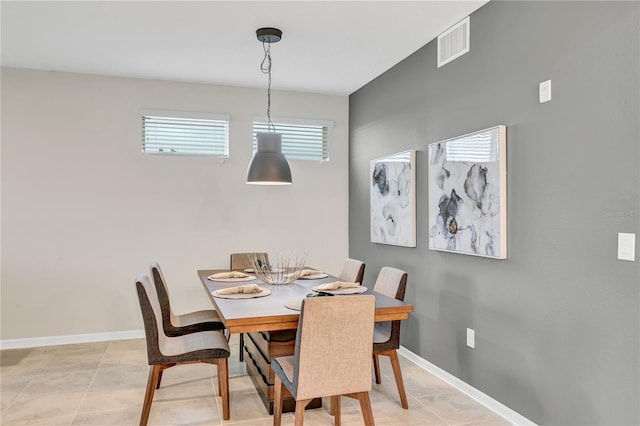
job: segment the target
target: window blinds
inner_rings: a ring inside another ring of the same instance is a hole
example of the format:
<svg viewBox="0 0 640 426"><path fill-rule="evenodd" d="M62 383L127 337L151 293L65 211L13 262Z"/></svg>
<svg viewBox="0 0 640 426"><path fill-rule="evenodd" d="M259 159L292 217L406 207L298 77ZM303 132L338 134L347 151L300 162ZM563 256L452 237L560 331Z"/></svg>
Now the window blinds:
<svg viewBox="0 0 640 426"><path fill-rule="evenodd" d="M195 113L191 116L171 116L177 114L160 114L152 112L142 113L142 152L148 154L185 155L204 155L229 156L229 119L220 115L214 118L201 118L202 114Z"/></svg>
<svg viewBox="0 0 640 426"><path fill-rule="evenodd" d="M319 161L328 160L329 156L328 143L328 127L324 125L314 125L274 123L275 131L282 135L282 153L289 159L317 160ZM257 148L256 135L260 132L269 132L268 124L263 122L253 122L253 149L255 153Z"/></svg>

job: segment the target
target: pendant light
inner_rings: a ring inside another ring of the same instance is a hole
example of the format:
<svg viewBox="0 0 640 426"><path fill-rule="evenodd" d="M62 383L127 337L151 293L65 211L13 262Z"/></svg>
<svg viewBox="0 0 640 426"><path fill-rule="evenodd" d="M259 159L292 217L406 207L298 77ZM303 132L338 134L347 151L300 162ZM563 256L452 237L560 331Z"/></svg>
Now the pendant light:
<svg viewBox="0 0 640 426"><path fill-rule="evenodd" d="M257 133L257 150L248 166L246 180L246 184L269 185L284 185L292 183L291 173L289 165L281 149L281 134L275 132L275 127L271 120L271 70L272 62L270 52L271 44L280 41L283 32L278 29L274 28L261 28L256 31L257 39L262 42L265 55L260 67L262 72L268 75L267 108L268 128L269 132L263 132Z"/></svg>

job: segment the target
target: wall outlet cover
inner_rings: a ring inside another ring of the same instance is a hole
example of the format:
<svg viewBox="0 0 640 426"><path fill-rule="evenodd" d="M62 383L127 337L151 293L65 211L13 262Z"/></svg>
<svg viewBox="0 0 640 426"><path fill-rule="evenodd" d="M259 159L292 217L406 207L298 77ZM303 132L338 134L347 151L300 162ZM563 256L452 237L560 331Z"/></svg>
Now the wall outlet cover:
<svg viewBox="0 0 640 426"><path fill-rule="evenodd" d="M635 261L635 233L618 233L618 259L621 260L631 261Z"/></svg>
<svg viewBox="0 0 640 426"><path fill-rule="evenodd" d="M551 100L551 80L546 80L548 81L541 82L539 85L539 103L543 103L547 102Z"/></svg>
<svg viewBox="0 0 640 426"><path fill-rule="evenodd" d="M473 329L467 328L467 343L466 341L467 346L473 349L475 348L475 332Z"/></svg>

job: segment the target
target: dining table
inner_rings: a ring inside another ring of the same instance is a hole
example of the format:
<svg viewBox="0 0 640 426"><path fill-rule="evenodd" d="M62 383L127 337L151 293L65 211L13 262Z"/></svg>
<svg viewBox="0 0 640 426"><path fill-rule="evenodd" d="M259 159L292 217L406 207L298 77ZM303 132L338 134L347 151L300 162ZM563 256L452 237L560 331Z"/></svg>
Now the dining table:
<svg viewBox="0 0 640 426"><path fill-rule="evenodd" d="M299 307L303 298L318 294L312 288L322 284L341 281L338 277L323 273L315 275L313 279L300 278L289 284L266 284L249 271L244 278L210 279L213 274L230 271L226 269L203 269L196 271L211 301L218 313L228 333L244 333L244 353L247 372L252 381L268 412L273 414L274 382L274 374L271 368L272 359L281 356L294 355L295 339L299 315ZM375 296L375 322L405 320L413 309L412 305L371 290L360 288L367 294ZM257 297L249 295L226 297L215 296L214 291L247 284L256 284L265 290ZM285 390L283 394L283 412L295 411L295 399ZM318 408L323 404L319 397L310 403L307 408ZM335 297L357 297L358 294L348 294Z"/></svg>

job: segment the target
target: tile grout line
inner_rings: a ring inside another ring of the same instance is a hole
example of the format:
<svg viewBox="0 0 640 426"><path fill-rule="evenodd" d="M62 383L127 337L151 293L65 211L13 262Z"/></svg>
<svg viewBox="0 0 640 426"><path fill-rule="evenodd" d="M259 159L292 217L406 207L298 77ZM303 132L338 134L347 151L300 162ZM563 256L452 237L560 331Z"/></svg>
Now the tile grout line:
<svg viewBox="0 0 640 426"><path fill-rule="evenodd" d="M84 402L90 388L97 374L97 372L100 367L106 356L107 351L111 343L110 343L106 347L103 353L100 361L95 369L90 381L81 399L71 420L70 425L71 426L75 420L78 415L80 408Z"/></svg>
<svg viewBox="0 0 640 426"><path fill-rule="evenodd" d="M486 420L482 416L471 419L462 423L452 423L447 421L441 416L422 401L422 399L427 399L433 396L454 395L458 394L455 392L447 392L445 393L441 393L419 398L418 401L422 407L426 408L430 412L443 421L446 425L451 426L459 426L472 425ZM487 410L494 414L494 413L487 409Z"/></svg>
<svg viewBox="0 0 640 426"><path fill-rule="evenodd" d="M20 391L11 401L4 411L3 410L0 414L0 422L1 424L1 419L12 407L15 401L21 396L22 396L27 388L31 383L34 379L43 374L35 374L37 375L32 375L28 382L25 385ZM61 350L58 346L55 351L48 357L51 358L46 360L49 361L54 358L56 354Z"/></svg>
<svg viewBox="0 0 640 426"><path fill-rule="evenodd" d="M213 366L209 364L209 379L212 389L215 398L218 416L218 424L223 426L224 422L222 413L222 409L221 400L221 395L218 395L218 388L217 383L214 382L213 375ZM216 382L218 379L218 371L216 366ZM229 385L227 387L227 392L230 393ZM229 411L231 408L229 403L229 405Z"/></svg>
<svg viewBox="0 0 640 426"><path fill-rule="evenodd" d="M432 414L437 418L442 421L445 425L449 426L453 426L442 417L439 415L428 406L422 402L421 398L426 398L424 397L417 397L412 395L407 391L406 391L408 396L410 396L414 400L422 407ZM441 393L446 395L446 392ZM440 394L434 394L437 395L442 395Z"/></svg>
<svg viewBox="0 0 640 426"><path fill-rule="evenodd" d="M25 390L34 379L34 378L39 376L37 375L36 375L31 377L29 380L16 396L14 397L5 409L1 412L0 416L0 420L12 407L15 401L23 394Z"/></svg>

